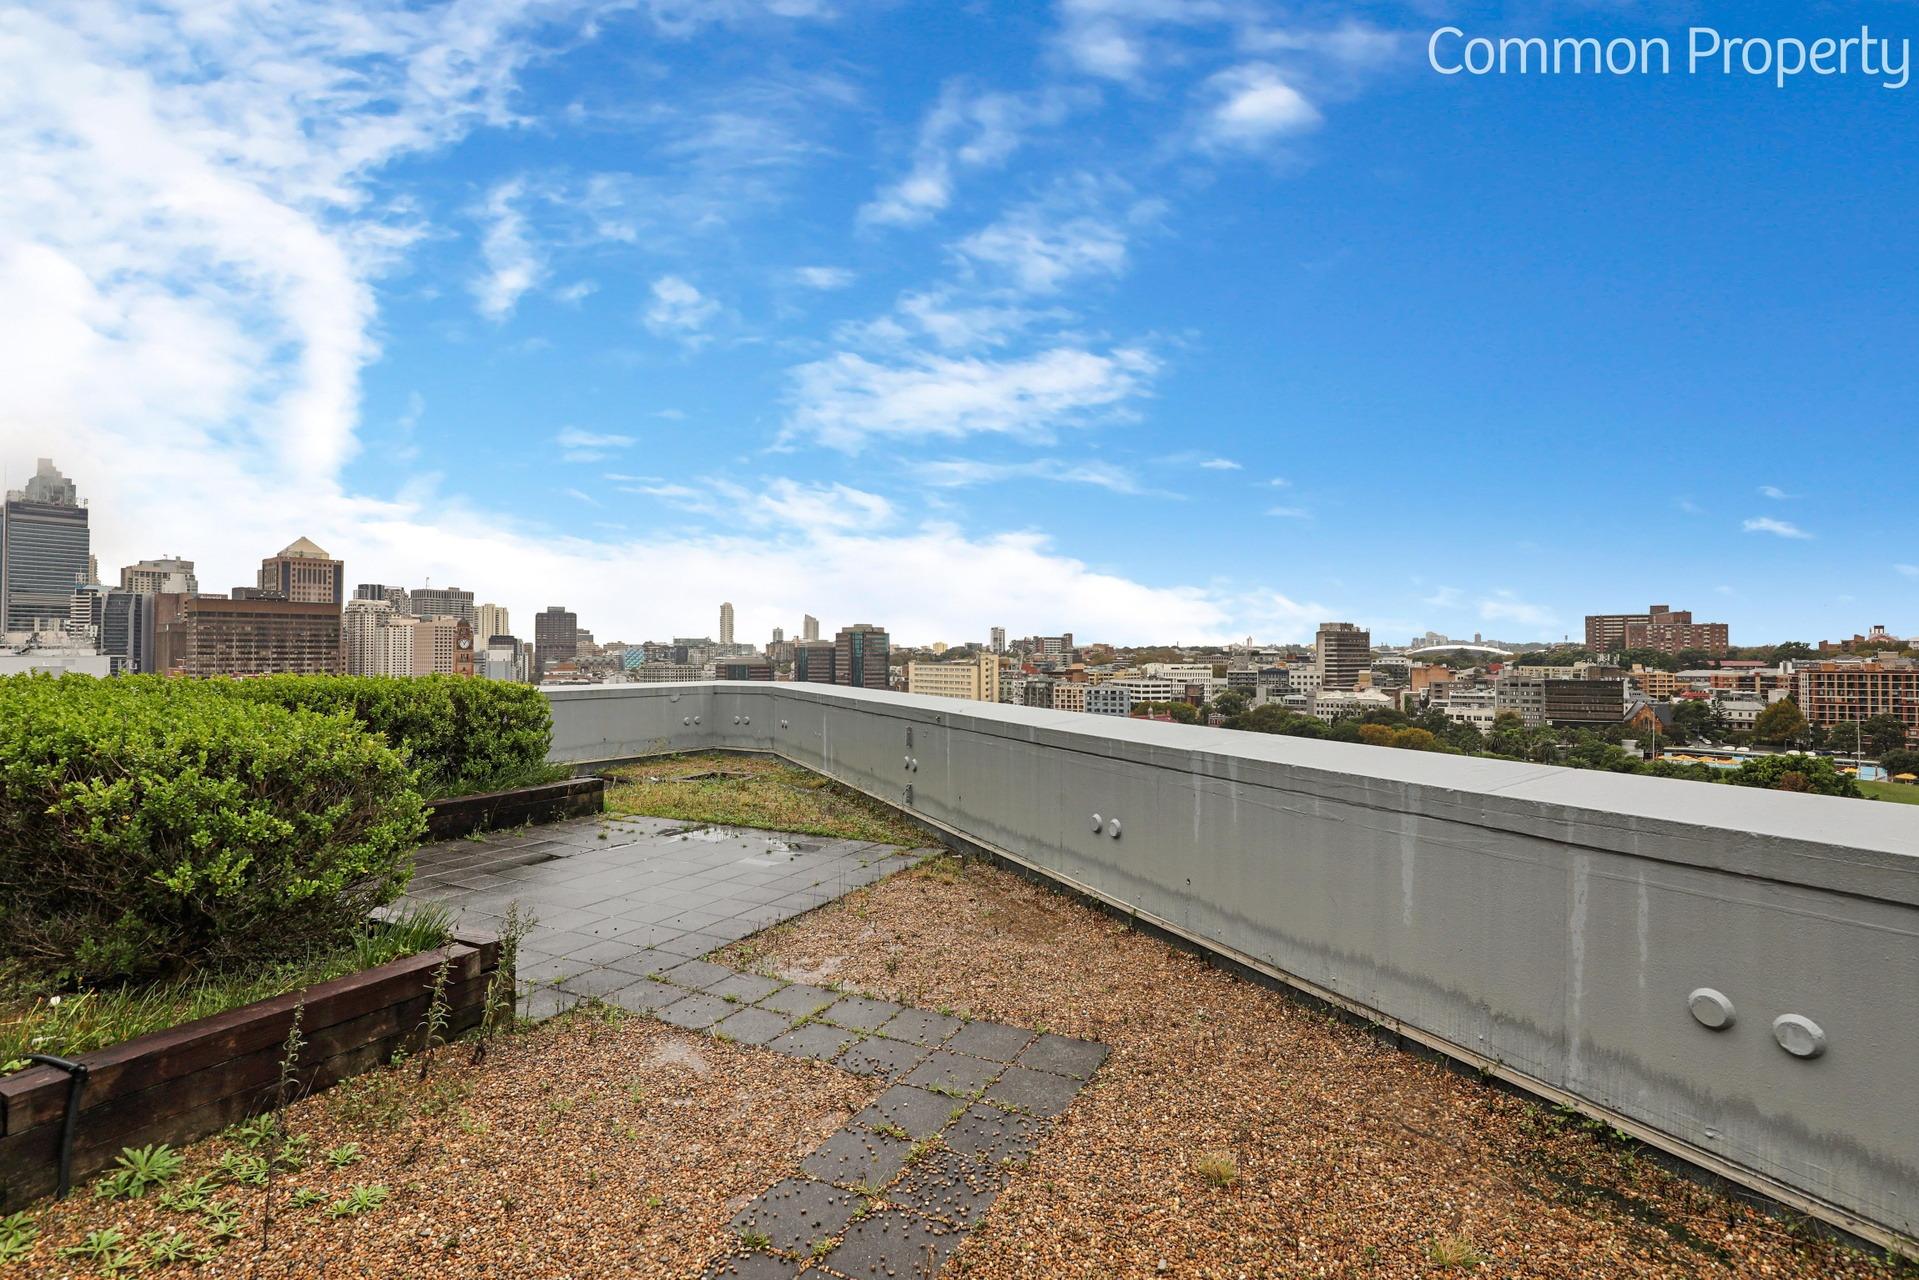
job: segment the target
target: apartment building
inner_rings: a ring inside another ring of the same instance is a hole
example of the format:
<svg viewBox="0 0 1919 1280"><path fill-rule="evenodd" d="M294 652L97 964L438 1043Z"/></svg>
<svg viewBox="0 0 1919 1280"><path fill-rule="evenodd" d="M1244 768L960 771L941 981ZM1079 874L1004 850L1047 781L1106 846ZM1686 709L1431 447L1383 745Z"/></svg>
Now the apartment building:
<svg viewBox="0 0 1919 1280"><path fill-rule="evenodd" d="M1919 664L1910 659L1889 659L1878 661L1856 662L1823 661L1794 664L1794 696L1804 716L1813 724L1827 726L1844 721L1862 721L1877 715L1890 715L1905 725L1908 744L1919 740Z"/></svg>
<svg viewBox="0 0 1919 1280"><path fill-rule="evenodd" d="M155 596L155 670L193 676L219 676L272 674L340 674L344 670L341 607L338 603L258 599L240 600L213 597L164 594Z"/></svg>
<svg viewBox="0 0 1919 1280"><path fill-rule="evenodd" d="M1723 623L1694 623L1691 611L1673 610L1667 605L1652 605L1644 615L1587 615L1586 620L1586 648L1597 654L1616 653L1632 649L1649 648L1659 652L1675 654L1688 649L1702 649L1721 657L1729 646L1727 625Z"/></svg>
<svg viewBox="0 0 1919 1280"><path fill-rule="evenodd" d="M996 702L1000 700L1000 669L1003 661L994 654L986 653L968 661L914 662L907 664L907 693L977 701Z"/></svg>

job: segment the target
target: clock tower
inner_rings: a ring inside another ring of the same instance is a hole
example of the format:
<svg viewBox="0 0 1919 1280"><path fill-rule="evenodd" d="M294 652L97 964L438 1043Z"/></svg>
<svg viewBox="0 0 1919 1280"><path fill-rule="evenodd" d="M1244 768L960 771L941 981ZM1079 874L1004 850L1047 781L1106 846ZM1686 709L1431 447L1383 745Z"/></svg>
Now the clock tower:
<svg viewBox="0 0 1919 1280"><path fill-rule="evenodd" d="M476 659L473 630L470 623L463 620L459 622L455 643L453 665L453 675L473 678L476 674Z"/></svg>

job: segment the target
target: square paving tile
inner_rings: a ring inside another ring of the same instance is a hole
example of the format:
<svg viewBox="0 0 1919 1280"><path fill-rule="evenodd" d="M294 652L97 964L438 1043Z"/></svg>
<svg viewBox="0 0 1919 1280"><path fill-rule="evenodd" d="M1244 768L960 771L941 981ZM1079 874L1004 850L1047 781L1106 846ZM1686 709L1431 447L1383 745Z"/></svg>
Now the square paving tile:
<svg viewBox="0 0 1919 1280"><path fill-rule="evenodd" d="M989 1100L1017 1107L1040 1116L1055 1116L1066 1110L1082 1086L1079 1081L1045 1072L1030 1071L1016 1065L1006 1069L1005 1074L986 1091Z"/></svg>
<svg viewBox="0 0 1919 1280"><path fill-rule="evenodd" d="M719 1021L712 1029L715 1033L729 1036L740 1043L757 1046L764 1045L789 1031L792 1022L790 1018L761 1009L735 1006L736 1011Z"/></svg>
<svg viewBox="0 0 1919 1280"><path fill-rule="evenodd" d="M759 1196L734 1218L731 1225L736 1232L755 1231L766 1237L773 1249L805 1252L818 1240L839 1235L861 1203L859 1196L814 1179L791 1178L780 1181Z"/></svg>
<svg viewBox="0 0 1919 1280"><path fill-rule="evenodd" d="M852 995L841 1000L821 1016L825 1020L861 1031L873 1032L901 1011L902 1005Z"/></svg>
<svg viewBox="0 0 1919 1280"><path fill-rule="evenodd" d="M937 1132L945 1126L955 1107L954 1099L905 1084L898 1084L888 1090L853 1118L853 1123L876 1129L883 1125L896 1126L915 1142Z"/></svg>
<svg viewBox="0 0 1919 1280"><path fill-rule="evenodd" d="M760 1007L797 1016L810 1016L841 998L839 993L826 988L802 984L795 984L780 989L758 1001Z"/></svg>
<svg viewBox="0 0 1919 1280"><path fill-rule="evenodd" d="M722 1000L701 994L683 996L683 998L658 1010L656 1016L674 1025L693 1030L705 1030L736 1008Z"/></svg>
<svg viewBox="0 0 1919 1280"><path fill-rule="evenodd" d="M905 1165L913 1143L857 1126L850 1125L840 1129L801 1163L801 1169L812 1176L847 1187L862 1185L884 1187Z"/></svg>
<svg viewBox="0 0 1919 1280"><path fill-rule="evenodd" d="M591 969L564 979L558 984L563 990L584 998L604 997L632 983L632 976L622 972L606 969Z"/></svg>
<svg viewBox="0 0 1919 1280"><path fill-rule="evenodd" d="M942 1221L963 1229L975 1225L998 1196L1005 1182L1005 1171L953 1152L929 1152L911 1164L898 1184L887 1192L887 1202L922 1217Z"/></svg>
<svg viewBox="0 0 1919 1280"><path fill-rule="evenodd" d="M988 1022L970 1022L945 1041L944 1049L1003 1063L1012 1061L1033 1039L1033 1032L1020 1028Z"/></svg>
<svg viewBox="0 0 1919 1280"><path fill-rule="evenodd" d="M664 959L661 968L657 971L660 977L677 985L696 990L704 990L713 984L738 975L734 971L723 966L697 959L676 963Z"/></svg>
<svg viewBox="0 0 1919 1280"><path fill-rule="evenodd" d="M730 997L744 1003L753 1003L774 992L784 985L779 981L754 974L734 973L730 976L703 988L707 993L723 998Z"/></svg>
<svg viewBox="0 0 1919 1280"><path fill-rule="evenodd" d="M797 1058L809 1058L830 1061L858 1037L855 1033L836 1027L818 1023L810 1023L796 1028L766 1043L765 1048Z"/></svg>
<svg viewBox="0 0 1919 1280"><path fill-rule="evenodd" d="M1000 1064L943 1051L934 1051L927 1059L904 1078L905 1083L961 1095L973 1095L988 1085L1004 1068Z"/></svg>
<svg viewBox="0 0 1919 1280"><path fill-rule="evenodd" d="M976 1103L969 1107L964 1115L943 1133L942 1140L951 1149L994 1165L1025 1159L1036 1145L1045 1127L1045 1120L1036 1117L1006 1112L988 1105Z"/></svg>
<svg viewBox="0 0 1919 1280"><path fill-rule="evenodd" d="M1082 1081L1090 1078L1108 1055L1107 1046L1095 1042L1062 1037L1048 1033L1040 1036L1038 1040L1019 1055L1017 1061L1020 1066L1073 1077Z"/></svg>
<svg viewBox="0 0 1919 1280"><path fill-rule="evenodd" d="M716 1260L702 1276L702 1280L788 1280L798 1274L799 1262L763 1252L729 1255Z"/></svg>
<svg viewBox="0 0 1919 1280"><path fill-rule="evenodd" d="M881 1033L893 1039L913 1042L930 1048L939 1046L944 1040L963 1025L961 1019L939 1013L907 1008L883 1025Z"/></svg>
<svg viewBox="0 0 1919 1280"><path fill-rule="evenodd" d="M867 1217L849 1227L843 1242L825 1257L823 1265L838 1274L865 1280L869 1277L932 1279L964 1236L951 1225L926 1219L897 1210L884 1210Z"/></svg>
<svg viewBox="0 0 1919 1280"><path fill-rule="evenodd" d="M553 986L541 985L521 997L518 1003L518 1011L521 1016L537 1021L543 1021L572 1008L578 1002L578 998Z"/></svg>
<svg viewBox="0 0 1919 1280"><path fill-rule="evenodd" d="M849 1046L836 1060L835 1065L857 1074L877 1076L890 1081L899 1079L926 1058L928 1051L923 1047L879 1036L871 1036Z"/></svg>
<svg viewBox="0 0 1919 1280"><path fill-rule="evenodd" d="M606 997L609 1002L625 1009L636 1012L652 1012L685 998L687 994L684 990L649 978L643 978L617 990Z"/></svg>

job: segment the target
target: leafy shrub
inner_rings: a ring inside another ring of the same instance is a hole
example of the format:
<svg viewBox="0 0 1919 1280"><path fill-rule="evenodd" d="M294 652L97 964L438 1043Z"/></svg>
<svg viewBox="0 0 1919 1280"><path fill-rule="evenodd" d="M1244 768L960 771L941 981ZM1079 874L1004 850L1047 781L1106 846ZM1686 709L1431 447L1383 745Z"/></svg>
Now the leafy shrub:
<svg viewBox="0 0 1919 1280"><path fill-rule="evenodd" d="M424 831L423 804L401 755L348 720L227 695L234 682L25 676L0 680L0 955L83 984L201 968L222 969L304 953L346 939L370 909L398 897L411 875L411 852Z"/></svg>
<svg viewBox="0 0 1919 1280"><path fill-rule="evenodd" d="M429 798L473 793L550 780L556 771L544 763L552 731L547 699L533 685L441 675L419 677L282 675L250 680L208 682L232 697L332 715L345 714L398 749L418 774L418 789Z"/></svg>
<svg viewBox="0 0 1919 1280"><path fill-rule="evenodd" d="M1804 792L1861 799L1862 794L1852 776L1845 774L1827 757L1772 755L1748 759L1738 769L1725 772L1725 780L1734 785Z"/></svg>

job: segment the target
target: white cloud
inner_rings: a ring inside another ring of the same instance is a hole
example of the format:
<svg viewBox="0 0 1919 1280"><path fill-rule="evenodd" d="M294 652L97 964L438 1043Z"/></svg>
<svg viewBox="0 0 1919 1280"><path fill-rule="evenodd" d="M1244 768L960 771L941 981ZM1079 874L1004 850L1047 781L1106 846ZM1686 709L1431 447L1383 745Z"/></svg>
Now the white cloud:
<svg viewBox="0 0 1919 1280"><path fill-rule="evenodd" d="M1203 142L1216 148L1259 149L1276 138L1309 130L1322 122L1320 112L1285 76L1278 67L1268 63L1249 63L1216 74L1206 83L1206 95L1214 100L1200 129Z"/></svg>
<svg viewBox="0 0 1919 1280"><path fill-rule="evenodd" d="M1763 496L1774 499L1789 499L1795 496L1787 493L1776 486L1767 485L1759 487L1758 492Z"/></svg>
<svg viewBox="0 0 1919 1280"><path fill-rule="evenodd" d="M1524 602L1512 591L1500 590L1479 602L1479 611L1482 618L1491 621L1511 621L1533 626L1552 626L1557 622L1556 616L1549 608Z"/></svg>
<svg viewBox="0 0 1919 1280"><path fill-rule="evenodd" d="M564 460L570 462L585 462L601 460L608 456L610 450L626 448L634 443L634 437L615 434L595 434L572 427L566 427L556 436L556 443L562 448Z"/></svg>
<svg viewBox="0 0 1919 1280"><path fill-rule="evenodd" d="M545 270L544 258L531 238L526 217L516 203L526 194L523 180L514 179L494 185L479 212L487 224L482 240L482 254L488 273L472 284L481 314L497 322L509 317L521 296L538 283Z"/></svg>
<svg viewBox="0 0 1919 1280"><path fill-rule="evenodd" d="M1301 507L1287 507L1283 506L1268 508L1265 514L1271 517L1298 519L1309 519L1313 516L1309 509Z"/></svg>
<svg viewBox="0 0 1919 1280"><path fill-rule="evenodd" d="M977 433L999 433L1049 440L1059 427L1088 423L1103 414L1121 413L1126 402L1144 394L1158 364L1146 351L1121 348L1106 354L1059 346L1023 359L993 360L923 355L897 364L880 364L848 351L796 368L788 435L810 437L837 449L856 450L872 438L960 437Z"/></svg>
<svg viewBox="0 0 1919 1280"><path fill-rule="evenodd" d="M646 326L656 334L678 337L690 344L696 344L707 337L700 332L721 309L718 302L702 294L695 286L678 276L669 275L652 282L651 291L654 300L643 315Z"/></svg>
<svg viewBox="0 0 1919 1280"><path fill-rule="evenodd" d="M1197 464L1203 469L1218 470L1238 470L1243 469L1240 463L1224 458L1210 458Z"/></svg>
<svg viewBox="0 0 1919 1280"><path fill-rule="evenodd" d="M957 250L971 261L1002 269L1020 289L1035 293L1054 293L1073 278L1091 275L1119 276L1127 267L1127 239L1121 230L1110 222L1086 215L1055 221L1044 208L1031 208L1011 214L958 243Z"/></svg>
<svg viewBox="0 0 1919 1280"><path fill-rule="evenodd" d="M1747 532L1764 532L1791 539L1811 539L1813 535L1788 522L1765 517L1744 520L1742 528Z"/></svg>
<svg viewBox="0 0 1919 1280"><path fill-rule="evenodd" d="M1892 567L1900 574L1911 577L1919 577L1919 566L1904 564L1897 564Z"/></svg>
<svg viewBox="0 0 1919 1280"><path fill-rule="evenodd" d="M851 270L835 267L812 266L793 269L792 277L797 283L806 287L826 291L843 289L851 285L855 278Z"/></svg>
<svg viewBox="0 0 1919 1280"><path fill-rule="evenodd" d="M900 179L882 188L859 212L858 219L864 225L912 226L925 222L944 210L953 198L957 172L997 167L1019 148L1027 131L1059 123L1076 99L1067 93L1049 92L1033 96L1001 93L972 94L962 82L949 81L921 126L910 171Z"/></svg>
<svg viewBox="0 0 1919 1280"><path fill-rule="evenodd" d="M555 291L553 295L556 301L566 304L577 303L598 290L598 283L589 279L579 281Z"/></svg>
<svg viewBox="0 0 1919 1280"><path fill-rule="evenodd" d="M1432 596L1422 597L1422 603L1441 608L1455 608L1464 603L1463 593L1458 589L1442 585L1437 588Z"/></svg>
<svg viewBox="0 0 1919 1280"><path fill-rule="evenodd" d="M997 463L960 459L939 460L918 464L913 470L924 482L935 487L952 488L1020 479L1039 479L1066 483L1085 484L1124 494L1138 494L1144 492L1133 474L1122 467L1096 460L1069 461L1056 458L1043 458L1023 463Z"/></svg>

